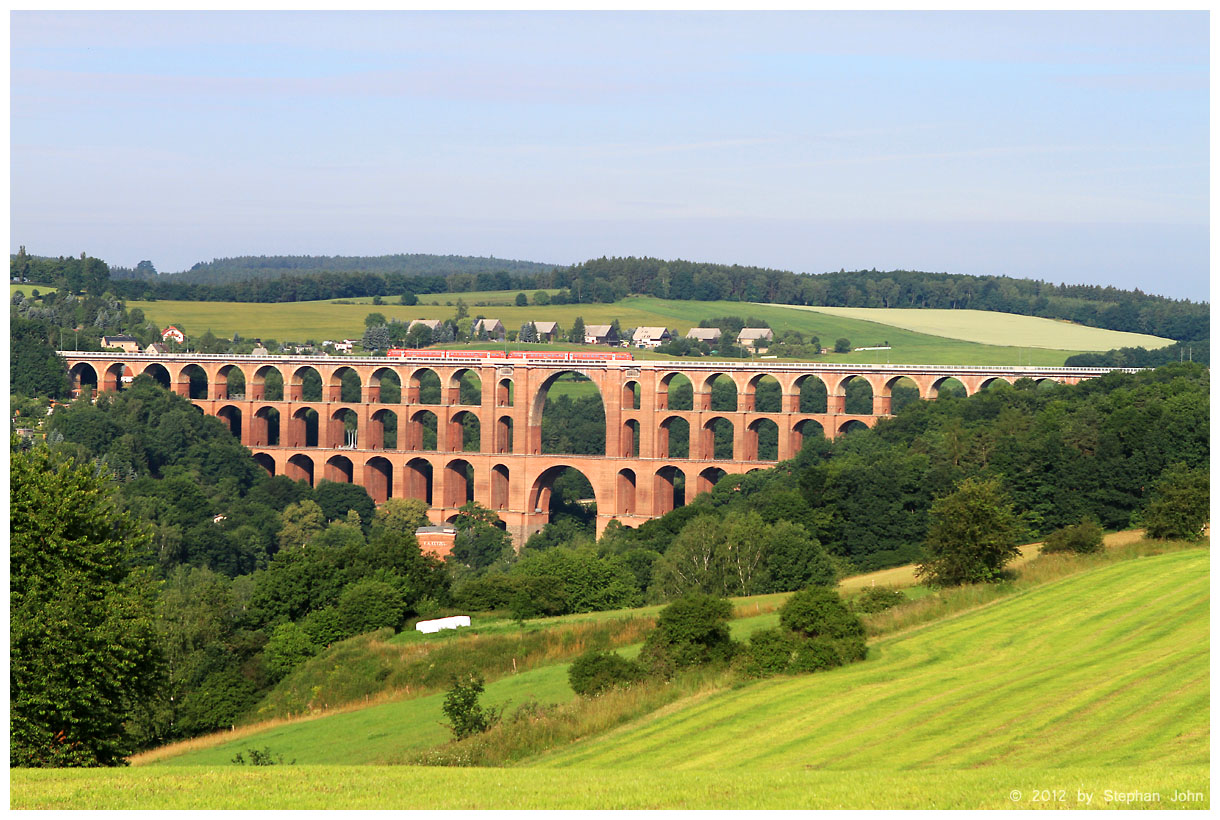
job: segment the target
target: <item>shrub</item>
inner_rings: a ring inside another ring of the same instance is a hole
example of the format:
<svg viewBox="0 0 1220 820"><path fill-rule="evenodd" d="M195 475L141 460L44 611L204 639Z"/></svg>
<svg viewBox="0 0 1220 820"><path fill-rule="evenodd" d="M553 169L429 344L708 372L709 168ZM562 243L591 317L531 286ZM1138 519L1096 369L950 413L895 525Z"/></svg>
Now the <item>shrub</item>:
<svg viewBox="0 0 1220 820"><path fill-rule="evenodd" d="M748 647L744 653L745 660L742 668L745 674L756 677L763 677L782 673L787 671L800 645L798 637L790 631L777 628L758 630L751 635Z"/></svg>
<svg viewBox="0 0 1220 820"><path fill-rule="evenodd" d="M999 580L1005 563L1021 554L1016 546L1022 533L1017 516L1010 501L997 480L969 478L960 482L953 492L934 501L929 511L929 524L925 545L927 557L916 569L916 575L936 586L949 586Z"/></svg>
<svg viewBox="0 0 1220 820"><path fill-rule="evenodd" d="M840 639L834 639L822 637L801 642L789 668L790 672L812 672L836 667L864 659L867 652L867 647L863 636L853 636Z"/></svg>
<svg viewBox="0 0 1220 820"><path fill-rule="evenodd" d="M582 655L573 662L569 669L569 683L576 694L584 696L595 696L611 688L618 686L627 686L644 679L646 675L645 669L640 665L613 652L602 652L594 650Z"/></svg>
<svg viewBox="0 0 1220 820"><path fill-rule="evenodd" d="M678 599L662 610L658 617L656 628L646 637L640 660L656 673L668 675L677 668L731 660L737 645L732 641L727 624L732 612L732 606L727 599L696 593Z"/></svg>
<svg viewBox="0 0 1220 820"><path fill-rule="evenodd" d="M836 640L864 636L864 628L859 619L843 602L836 590L822 587L812 587L793 594L780 609L780 622L783 627L796 633L803 638Z"/></svg>
<svg viewBox="0 0 1220 820"><path fill-rule="evenodd" d="M481 707L478 702L479 695L484 691L484 677L478 673L471 673L463 678L454 677L451 687L446 695L442 710L448 719L454 738L458 740L487 731L498 722L501 710Z"/></svg>
<svg viewBox="0 0 1220 820"><path fill-rule="evenodd" d="M362 580L347 585L340 595L337 607L339 622L348 635L362 634L383 627L397 628L402 622L406 611L406 605L401 592L389 584L379 580Z"/></svg>
<svg viewBox="0 0 1220 820"><path fill-rule="evenodd" d="M856 612L870 614L884 611L904 602L906 598L905 594L899 590L883 586L870 586L862 590L851 602L852 607Z"/></svg>
<svg viewBox="0 0 1220 820"><path fill-rule="evenodd" d="M1103 532L1101 526L1095 519L1087 518L1075 525L1065 527L1052 533L1046 537L1042 549L1043 553L1073 552L1085 554L1099 551L1103 544Z"/></svg>

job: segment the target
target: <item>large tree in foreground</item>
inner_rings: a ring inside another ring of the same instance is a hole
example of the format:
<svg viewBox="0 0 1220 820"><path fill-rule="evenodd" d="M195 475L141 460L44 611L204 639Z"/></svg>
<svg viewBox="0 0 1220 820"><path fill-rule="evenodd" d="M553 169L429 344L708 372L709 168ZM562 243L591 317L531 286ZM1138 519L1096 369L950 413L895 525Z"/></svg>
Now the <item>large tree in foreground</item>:
<svg viewBox="0 0 1220 820"><path fill-rule="evenodd" d="M11 766L89 766L122 764L133 749L124 725L158 688L160 679L154 624L154 589L149 575L135 564L148 542L134 519L116 509L107 478L99 477L93 465L66 464L42 448L11 452L10 667L10 744Z"/></svg>
<svg viewBox="0 0 1220 820"><path fill-rule="evenodd" d="M927 558L917 567L916 575L937 586L949 586L997 580L1004 565L1020 554L1016 545L1021 533L1017 515L997 479L970 478L962 481L953 492L934 501L929 512L930 525L924 547Z"/></svg>

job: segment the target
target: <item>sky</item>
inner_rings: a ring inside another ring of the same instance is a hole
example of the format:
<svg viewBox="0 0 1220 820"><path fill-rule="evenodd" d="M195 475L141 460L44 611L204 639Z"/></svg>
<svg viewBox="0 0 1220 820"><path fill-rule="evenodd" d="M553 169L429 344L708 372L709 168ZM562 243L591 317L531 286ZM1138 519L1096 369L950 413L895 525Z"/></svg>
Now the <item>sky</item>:
<svg viewBox="0 0 1220 820"><path fill-rule="evenodd" d="M119 266L150 259L162 273L232 255L430 253L504 257L565 265L602 256L649 256L765 266L804 272L897 268L1109 285L1209 301L1209 19L1206 12L478 13L13 12L10 18L10 249L53 256L86 252Z"/></svg>

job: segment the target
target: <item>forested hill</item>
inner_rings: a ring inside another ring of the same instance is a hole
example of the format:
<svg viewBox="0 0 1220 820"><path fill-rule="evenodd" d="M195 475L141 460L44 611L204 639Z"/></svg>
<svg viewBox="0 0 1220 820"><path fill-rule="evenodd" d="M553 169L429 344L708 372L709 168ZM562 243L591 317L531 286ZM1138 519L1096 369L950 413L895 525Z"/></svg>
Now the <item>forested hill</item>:
<svg viewBox="0 0 1220 820"><path fill-rule="evenodd" d="M900 270L888 271L865 270L818 274L800 274L765 268L645 258L602 258L556 271L551 286L570 288L577 301L610 301L628 293L645 293L661 298L710 301L719 300L847 307L977 309L1068 320L1091 326L1157 335L1181 341L1209 338L1209 305L1107 286L1054 284L1037 280Z"/></svg>
<svg viewBox="0 0 1220 820"><path fill-rule="evenodd" d="M551 270L555 265L526 261L486 257L422 254L393 254L376 256L245 256L214 259L210 262L198 262L185 272L161 274L159 281L192 284L222 284L255 279L272 279L310 274L343 272L358 273L397 273L412 276L444 276L461 273L490 273L531 274ZM115 269L115 278L127 278L125 270Z"/></svg>

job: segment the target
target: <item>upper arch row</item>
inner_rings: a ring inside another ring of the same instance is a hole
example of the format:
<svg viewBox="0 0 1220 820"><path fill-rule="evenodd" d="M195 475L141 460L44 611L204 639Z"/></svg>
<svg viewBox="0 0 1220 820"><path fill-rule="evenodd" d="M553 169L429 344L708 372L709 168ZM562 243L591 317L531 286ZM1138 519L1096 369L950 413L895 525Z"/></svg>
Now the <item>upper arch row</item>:
<svg viewBox="0 0 1220 820"><path fill-rule="evenodd" d="M460 395L463 380L476 382L475 389L482 391L481 369L486 376L488 368L418 364L355 367L339 363L316 366L309 364L293 365L286 373L274 364L208 363L208 368L196 363L120 360L109 365L101 374L89 361L79 361L69 369L75 382L89 382L104 390L118 388L122 381L145 373L184 395L191 395L190 384L193 376L206 379L208 395L193 398L226 399L230 375L236 373L252 399L263 399L269 377L283 385L285 400L300 400L307 381L323 386L321 401L380 402L383 379L388 378L401 389L406 376L404 403L420 403L419 392L428 383L442 391L436 404L481 404L481 400L462 401ZM690 383L693 392L706 397L718 381L731 383L737 396L752 397L765 382L775 382L784 396L796 396L808 380L822 383L829 395L841 396L850 382L858 380L868 383L874 396L887 398L898 383L906 380L914 385L921 399L936 398L942 385L951 379L961 384L968 396L996 381L1015 382L1016 375L1001 375L792 372L690 371L678 367L650 371L648 382L655 378L656 395L665 397L678 378ZM620 380L624 409L639 409L644 377L622 371L602 371L591 374L604 398L609 379ZM496 376L496 405L512 405L513 378ZM1036 380L1075 383L1079 377L1046 375ZM556 371L540 383L539 393L564 371ZM343 396L345 385L352 387L360 394ZM663 398L657 404L665 409Z"/></svg>

